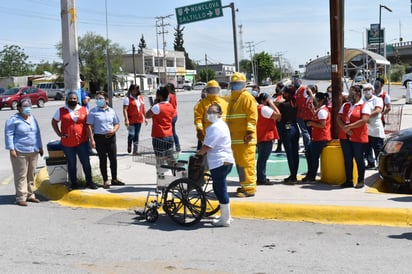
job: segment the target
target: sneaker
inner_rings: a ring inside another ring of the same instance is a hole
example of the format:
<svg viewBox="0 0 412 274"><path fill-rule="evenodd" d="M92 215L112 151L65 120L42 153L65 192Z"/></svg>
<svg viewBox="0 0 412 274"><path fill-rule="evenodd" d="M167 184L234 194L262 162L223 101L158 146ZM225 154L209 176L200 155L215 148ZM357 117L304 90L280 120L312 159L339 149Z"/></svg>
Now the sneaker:
<svg viewBox="0 0 412 274"><path fill-rule="evenodd" d="M91 189L95 189L93 190L98 189L98 187L95 183L91 182L89 183L87 183L87 187Z"/></svg>
<svg viewBox="0 0 412 274"><path fill-rule="evenodd" d="M370 164L370 162L365 168L369 170L374 170L375 169L375 165L374 164Z"/></svg>
<svg viewBox="0 0 412 274"><path fill-rule="evenodd" d="M27 206L28 205L26 201L20 200L22 201L16 201L16 204L20 206Z"/></svg>
<svg viewBox="0 0 412 274"><path fill-rule="evenodd" d="M348 188L353 187L353 183L348 181L340 185L341 188Z"/></svg>
<svg viewBox="0 0 412 274"><path fill-rule="evenodd" d="M117 179L112 179L111 181L111 185L118 186L123 186L126 184L122 182Z"/></svg>
<svg viewBox="0 0 412 274"><path fill-rule="evenodd" d="M248 192L242 188L238 188L236 193L236 197L243 198L247 197L251 197L255 196L255 193Z"/></svg>
<svg viewBox="0 0 412 274"><path fill-rule="evenodd" d="M297 179L295 178L293 178L290 176L284 179L284 183L291 184L295 184L297 183Z"/></svg>
<svg viewBox="0 0 412 274"><path fill-rule="evenodd" d="M357 189L359 189L364 187L364 181L363 180L361 181L357 181L359 182L355 185L357 186L353 186Z"/></svg>
<svg viewBox="0 0 412 274"><path fill-rule="evenodd" d="M317 180L315 178L311 178L307 176L306 175L303 179L302 177L302 183L307 183L314 182Z"/></svg>
<svg viewBox="0 0 412 274"><path fill-rule="evenodd" d="M266 181L257 181L257 185L273 185L275 184L268 179L264 180Z"/></svg>
<svg viewBox="0 0 412 274"><path fill-rule="evenodd" d="M30 198L29 199L28 197L27 202L37 203L40 203L40 200L36 198L32 197Z"/></svg>

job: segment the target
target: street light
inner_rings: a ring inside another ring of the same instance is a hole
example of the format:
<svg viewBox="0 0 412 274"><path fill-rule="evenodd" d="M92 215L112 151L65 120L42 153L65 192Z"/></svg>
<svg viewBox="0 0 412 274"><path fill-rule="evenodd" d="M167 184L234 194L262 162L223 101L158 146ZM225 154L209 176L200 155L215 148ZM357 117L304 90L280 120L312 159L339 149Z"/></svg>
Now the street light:
<svg viewBox="0 0 412 274"><path fill-rule="evenodd" d="M378 54L382 53L381 52L381 12L382 8L386 9L387 11L392 12L392 10L386 6L380 4L379 7L379 41Z"/></svg>

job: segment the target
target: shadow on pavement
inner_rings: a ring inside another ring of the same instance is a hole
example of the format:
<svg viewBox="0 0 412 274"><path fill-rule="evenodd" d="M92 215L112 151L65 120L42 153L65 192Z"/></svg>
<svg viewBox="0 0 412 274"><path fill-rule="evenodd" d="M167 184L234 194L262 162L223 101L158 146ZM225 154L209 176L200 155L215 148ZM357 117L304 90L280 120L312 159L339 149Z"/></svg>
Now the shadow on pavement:
<svg viewBox="0 0 412 274"><path fill-rule="evenodd" d="M398 235L389 235L388 238L397 239L403 239L412 240L412 232L407 232L409 233L405 233Z"/></svg>

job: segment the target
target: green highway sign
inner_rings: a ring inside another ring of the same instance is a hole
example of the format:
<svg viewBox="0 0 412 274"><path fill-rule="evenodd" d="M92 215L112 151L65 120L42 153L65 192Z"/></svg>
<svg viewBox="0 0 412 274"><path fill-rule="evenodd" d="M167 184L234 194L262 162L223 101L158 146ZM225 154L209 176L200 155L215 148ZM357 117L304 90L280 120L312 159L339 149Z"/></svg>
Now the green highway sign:
<svg viewBox="0 0 412 274"><path fill-rule="evenodd" d="M181 7L175 8L177 21L179 25L190 23L198 21L210 19L223 16L221 0L211 0L213 1L208 1L195 4Z"/></svg>

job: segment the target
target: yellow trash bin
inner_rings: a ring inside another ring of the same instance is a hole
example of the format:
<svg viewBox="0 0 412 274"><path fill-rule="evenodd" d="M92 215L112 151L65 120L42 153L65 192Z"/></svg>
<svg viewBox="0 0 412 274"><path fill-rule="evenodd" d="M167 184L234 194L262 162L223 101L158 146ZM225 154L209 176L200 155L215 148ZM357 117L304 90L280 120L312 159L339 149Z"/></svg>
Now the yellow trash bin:
<svg viewBox="0 0 412 274"><path fill-rule="evenodd" d="M321 182L329 184L343 184L346 180L344 160L342 149L339 140L333 140L324 147L321 156L320 172L321 178ZM357 169L356 162L357 161L353 160L354 165L353 174L353 181L357 183L358 174Z"/></svg>

